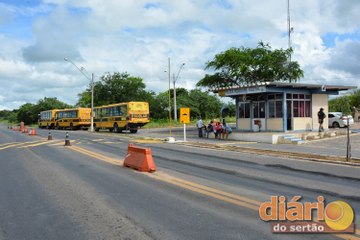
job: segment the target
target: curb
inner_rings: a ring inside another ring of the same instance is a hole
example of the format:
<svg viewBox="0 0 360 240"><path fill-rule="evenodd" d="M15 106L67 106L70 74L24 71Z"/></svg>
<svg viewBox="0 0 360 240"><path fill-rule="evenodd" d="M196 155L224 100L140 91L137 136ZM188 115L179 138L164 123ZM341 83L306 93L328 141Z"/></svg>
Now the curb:
<svg viewBox="0 0 360 240"><path fill-rule="evenodd" d="M353 166L360 167L360 158L353 158L348 162L342 157L331 155L324 155L309 153L303 153L289 152L278 150L272 150L246 147L230 146L208 145L204 146L204 144L196 142L190 142L186 143L182 142L175 142L180 145L196 147L203 148L218 150L229 151L240 152L251 153L261 155L269 155L277 157L287 158L292 158L304 160L335 164Z"/></svg>

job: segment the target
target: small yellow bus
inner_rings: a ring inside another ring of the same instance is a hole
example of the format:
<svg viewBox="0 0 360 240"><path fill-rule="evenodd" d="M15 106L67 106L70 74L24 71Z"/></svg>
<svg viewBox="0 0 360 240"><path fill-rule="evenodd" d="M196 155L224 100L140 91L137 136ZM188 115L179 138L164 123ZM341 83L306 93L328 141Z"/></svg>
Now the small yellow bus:
<svg viewBox="0 0 360 240"><path fill-rule="evenodd" d="M59 109L53 109L51 110L43 111L38 114L38 127L40 128L44 128L53 129L55 126L55 115L58 110Z"/></svg>
<svg viewBox="0 0 360 240"><path fill-rule="evenodd" d="M76 108L72 109L66 109L58 110L55 115L56 127L58 129L68 129L72 130L79 129L86 129L90 127L91 123L91 109L89 108Z"/></svg>
<svg viewBox="0 0 360 240"><path fill-rule="evenodd" d="M109 129L110 132L121 132L124 130L128 130L132 133L136 133L138 129L148 123L150 118L149 113L149 104L146 102L128 102L124 103L120 103L103 106L97 107L94 108L94 127L95 131L99 131L101 129Z"/></svg>

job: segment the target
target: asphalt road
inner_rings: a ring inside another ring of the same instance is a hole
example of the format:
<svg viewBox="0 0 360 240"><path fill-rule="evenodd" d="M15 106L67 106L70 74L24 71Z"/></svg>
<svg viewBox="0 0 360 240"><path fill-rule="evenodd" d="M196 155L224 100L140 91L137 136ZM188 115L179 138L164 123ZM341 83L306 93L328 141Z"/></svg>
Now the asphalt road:
<svg viewBox="0 0 360 240"><path fill-rule="evenodd" d="M269 201L272 195L281 195L291 198L299 194L306 201L314 201L320 195L324 196L327 202L343 199L353 207L357 225L359 225L360 201L360 168L258 155L203 149L176 144L154 142L136 138L140 135L103 133L95 134L82 131L70 132L71 147L64 147L65 131L52 131L53 141L47 141L48 130L38 130L38 136L29 136L0 126L0 239L360 239L360 231L355 235L315 234L273 234L270 230L270 224L262 221L259 217L258 209L260 202ZM144 174L121 166L125 156L129 142L150 147L157 166L156 173Z"/></svg>

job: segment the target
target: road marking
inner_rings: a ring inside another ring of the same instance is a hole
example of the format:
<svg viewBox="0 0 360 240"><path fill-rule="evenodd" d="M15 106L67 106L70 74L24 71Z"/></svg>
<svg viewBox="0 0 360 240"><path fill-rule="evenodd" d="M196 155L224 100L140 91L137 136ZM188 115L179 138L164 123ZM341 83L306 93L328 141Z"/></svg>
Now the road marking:
<svg viewBox="0 0 360 240"><path fill-rule="evenodd" d="M50 141L41 141L43 142L28 145L17 147L18 148L26 148L38 146L51 143Z"/></svg>
<svg viewBox="0 0 360 240"><path fill-rule="evenodd" d="M165 177L161 174L145 174L148 176L181 187L208 196L227 202L244 207L257 211L259 210L260 202L223 191L195 183L172 177Z"/></svg>
<svg viewBox="0 0 360 240"><path fill-rule="evenodd" d="M18 146L23 144L25 143L13 143L11 144L0 148L0 150L3 150L9 148Z"/></svg>
<svg viewBox="0 0 360 240"><path fill-rule="evenodd" d="M63 141L62 142L58 142L49 144L49 146L60 146L65 144Z"/></svg>
<svg viewBox="0 0 360 240"><path fill-rule="evenodd" d="M163 140L149 139L141 139L137 140L132 140L129 142L140 143L164 143L164 142Z"/></svg>
<svg viewBox="0 0 360 240"><path fill-rule="evenodd" d="M89 150L76 146L71 146L69 147L65 147L67 148L81 153L89 156L100 160L105 162L120 166L123 166L123 160L121 159L116 159L108 157L104 155L99 154Z"/></svg>
<svg viewBox="0 0 360 240"><path fill-rule="evenodd" d="M0 150L3 150L9 148L16 147L22 145L34 143L38 142L40 141L32 141L30 142L18 142L10 143L6 146L1 147Z"/></svg>
<svg viewBox="0 0 360 240"><path fill-rule="evenodd" d="M3 146L14 144L19 142L9 142L7 143L0 144L0 147L4 147Z"/></svg>
<svg viewBox="0 0 360 240"><path fill-rule="evenodd" d="M93 139L90 141L92 141L96 142L106 140L104 139Z"/></svg>

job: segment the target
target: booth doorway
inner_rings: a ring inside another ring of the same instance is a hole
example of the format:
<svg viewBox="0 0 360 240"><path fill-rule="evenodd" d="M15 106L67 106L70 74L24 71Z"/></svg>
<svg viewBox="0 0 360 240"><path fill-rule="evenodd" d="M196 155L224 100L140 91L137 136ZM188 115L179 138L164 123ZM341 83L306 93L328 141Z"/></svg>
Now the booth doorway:
<svg viewBox="0 0 360 240"><path fill-rule="evenodd" d="M287 114L286 113L287 119L287 126L286 130L288 131L292 131L292 102L291 100L287 100L286 102Z"/></svg>

